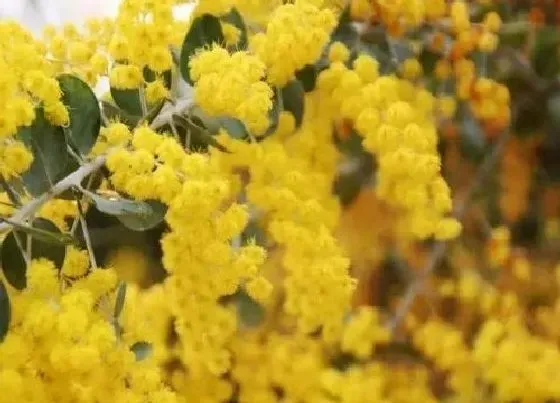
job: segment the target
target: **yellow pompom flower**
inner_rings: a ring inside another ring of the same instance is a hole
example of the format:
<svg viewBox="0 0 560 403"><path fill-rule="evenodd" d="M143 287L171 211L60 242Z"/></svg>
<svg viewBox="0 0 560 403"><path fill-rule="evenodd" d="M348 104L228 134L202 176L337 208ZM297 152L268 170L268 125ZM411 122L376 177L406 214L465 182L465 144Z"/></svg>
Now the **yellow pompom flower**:
<svg viewBox="0 0 560 403"><path fill-rule="evenodd" d="M361 307L350 320L348 324L345 325L341 341L341 347L342 351L353 354L362 359L367 359L372 353L376 344L380 344L389 340L389 332L380 321L378 312L373 307Z"/></svg>
<svg viewBox="0 0 560 403"><path fill-rule="evenodd" d="M257 57L245 52L236 52L230 55L225 49L216 46L211 49L202 51L193 57L189 63L191 76L195 82L195 101L209 114L215 116L225 115L234 117L242 121L248 129L256 134L262 133L269 126L268 112L272 105L271 99L273 95L272 89L265 82L261 81L265 74L265 66Z"/></svg>
<svg viewBox="0 0 560 403"><path fill-rule="evenodd" d="M269 20L265 33L258 33L251 38L250 47L265 64L267 68L267 79L271 84L282 87L293 77L296 71L314 62L319 58L324 47L328 41L330 33L336 24L335 16L330 9L320 9L311 2L304 0L297 0L292 4L286 4L275 9Z"/></svg>
<svg viewBox="0 0 560 403"><path fill-rule="evenodd" d="M143 78L141 70L137 66L133 65L117 65L111 70L110 77L110 82L112 86L118 89L138 89L143 82Z"/></svg>
<svg viewBox="0 0 560 403"><path fill-rule="evenodd" d="M62 274L68 278L75 279L84 276L87 272L90 264L88 254L86 250L82 250L72 245L67 247L66 252L65 259L62 268Z"/></svg>
<svg viewBox="0 0 560 403"><path fill-rule="evenodd" d="M346 45L341 42L335 42L330 46L328 55L331 62L345 62L349 59L350 53Z"/></svg>
<svg viewBox="0 0 560 403"><path fill-rule="evenodd" d="M23 143L16 141L10 141L4 144L0 143L0 175L7 179L9 179L20 175L28 170L34 158L33 154L27 149Z"/></svg>
<svg viewBox="0 0 560 403"><path fill-rule="evenodd" d="M151 104L154 104L168 97L169 91L165 84L162 80L159 79L154 81L147 84L146 87L145 94L147 102Z"/></svg>
<svg viewBox="0 0 560 403"><path fill-rule="evenodd" d="M241 32L235 25L227 23L221 22L221 26L225 41L226 46L233 46L237 44L241 36Z"/></svg>
<svg viewBox="0 0 560 403"><path fill-rule="evenodd" d="M422 67L419 61L415 58L410 58L405 60L402 64L401 69L402 74L405 79L412 80L416 79L422 75Z"/></svg>

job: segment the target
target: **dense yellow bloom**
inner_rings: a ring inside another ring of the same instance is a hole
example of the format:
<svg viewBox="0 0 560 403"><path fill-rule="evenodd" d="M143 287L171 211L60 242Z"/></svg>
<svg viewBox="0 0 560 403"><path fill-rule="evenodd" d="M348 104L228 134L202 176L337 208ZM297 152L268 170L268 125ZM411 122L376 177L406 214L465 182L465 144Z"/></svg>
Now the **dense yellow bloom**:
<svg viewBox="0 0 560 403"><path fill-rule="evenodd" d="M230 139L223 133L219 141L229 150L231 154L212 154L212 158L218 160L231 170L249 168L251 181L247 187L248 200L267 215L267 229L273 240L284 248L282 264L286 272L284 283L286 294L284 309L287 314L296 318L298 329L309 334L321 328L325 339L332 340L340 336L343 318L349 308L350 298L355 285L348 273L349 262L332 234L338 218L337 206L330 193L330 164L313 166L311 162L315 159L314 150L305 149L301 141L313 141L312 137L321 135L323 122L315 121L311 101L309 105L309 120L303 123L298 136L293 137L295 143L284 145L271 137L260 144L249 144ZM326 156L329 148L318 151ZM318 298L322 301L321 305L314 303ZM325 134L330 133L331 128L327 126Z"/></svg>
<svg viewBox="0 0 560 403"><path fill-rule="evenodd" d="M202 51L190 60L189 64L191 76L195 82L195 101L209 114L215 116L225 115L234 117L242 121L248 129L256 134L262 133L269 126L268 111L272 106L273 91L265 82L261 81L265 74L265 65L256 57L246 52L236 52L231 55L225 49L216 46L209 50Z"/></svg>
<svg viewBox="0 0 560 403"><path fill-rule="evenodd" d="M420 48L406 36L426 26L435 27L432 50L443 53L434 70L437 93L428 92L421 62L413 57L392 65L394 73L386 74L386 64L362 51L363 34L352 45L339 36L329 45L338 14L348 2L340 0L199 0L189 20L176 21L173 8L189 0L122 0L116 19L92 20L82 29L69 24L45 28L42 43L12 22L0 22L0 174L7 184L0 196L0 216L10 217L30 201L23 195L22 207L10 191L20 192L20 179L35 157L16 138L19 129L33 124L36 108L42 108L49 123L65 127L70 119L55 75L68 72L83 78L92 88L103 75L114 88L138 91L151 110L168 100L160 115L173 133L164 133L159 121L146 119L134 127L125 114L121 123L105 116L92 155L106 157L104 167L81 183L133 201L154 200L165 204L163 223L138 237L153 242L154 250L106 245L110 240L94 238L94 245L68 245L60 267L45 259L26 259L27 289L13 290L10 267L2 267L0 281L6 286L11 310L8 333L0 343L0 403L24 402L37 403L226 403L434 403L438 401L506 403L559 400L560 332L554 326L560 319L560 269L533 259L534 250L518 244L506 226L490 229L486 255L465 251L482 237L453 243L436 242L436 250L424 239L450 240L459 236L463 226L454 217L450 184L464 185L450 171L444 180L441 155L453 160L457 140L448 135L438 151L438 122L456 126L455 113L466 107L486 126L504 128L509 123L511 98L508 88L489 77L479 77L481 66L468 58L473 51L490 52L496 48L503 21L493 11L471 22L471 4L465 0L354 0L349 3L351 18L363 22L358 29L374 27L418 52ZM225 42L200 47L189 62L194 104L211 117L239 119L250 132L250 139L235 139L224 128L216 135L181 126L177 115L198 126L190 108L172 110L191 99L174 99L191 90L178 76L173 77L173 88L167 88L167 74L174 69L174 58L193 19L207 12L219 18ZM274 93L320 58L314 89L302 93L302 117L290 96L279 109L275 129L269 131ZM22 219L45 218L67 233L77 214L77 202L52 197ZM532 184L531 152L520 165L507 149L501 163L519 190ZM409 288L402 287L405 298L418 291L418 296L402 323L387 325L403 295L396 287L395 274L410 274ZM246 25L249 49L237 50L242 31L222 17L235 6ZM338 185L359 169L359 193L349 207ZM499 202L506 223L524 206L518 196L506 206L503 195ZM469 213L465 225L467 236L486 227L486 217ZM246 304L263 316L259 324L252 323ZM134 353L140 345L149 350L148 357L138 361ZM549 207L548 221L557 222L557 206ZM413 354L396 352L402 342L415 350ZM205 152L192 151L206 139L210 144ZM358 282L369 298L355 298ZM5 310L0 312L0 331L6 322ZM445 246L445 265L436 255ZM424 275L435 269L437 274L420 283ZM358 146L361 141L360 155L346 149ZM5 307L6 295L0 294L0 309ZM487 271L502 266L511 270Z"/></svg>
<svg viewBox="0 0 560 403"><path fill-rule="evenodd" d="M321 10L310 1L302 0L296 0L294 4L286 4L275 9L267 25L266 33L258 33L251 38L251 48L267 67L267 79L271 84L282 87L293 77L296 71L311 63L315 62L320 56L323 48L328 41L330 32L334 28L336 21L333 13L328 9Z"/></svg>
<svg viewBox="0 0 560 403"><path fill-rule="evenodd" d="M146 99L148 103L156 103L164 99L169 96L169 91L162 80L157 80L147 84L145 92Z"/></svg>
<svg viewBox="0 0 560 403"><path fill-rule="evenodd" d="M437 150L437 132L432 122L434 111L434 100L432 95L426 91L413 86L408 82L391 76L377 77L377 64L365 55L354 62L354 69L349 69L340 62L335 62L320 74L317 80L317 91L324 103L331 102L330 108L338 118L354 120L357 131L364 137L363 146L378 158L377 191L380 198L403 211L406 217L402 221L402 231L418 238L426 238L433 235L439 239L455 238L460 233L460 224L453 219L444 217L451 211L451 196L449 188L441 176L440 169L441 162ZM366 74L364 65L369 65L372 69Z"/></svg>
<svg viewBox="0 0 560 403"><path fill-rule="evenodd" d="M345 326L341 342L342 351L353 354L362 359L367 359L373 352L376 344L389 341L389 335L387 330L383 325L379 323L379 314L375 309L368 307L364 307L355 313L355 316L350 319L349 323Z"/></svg>
<svg viewBox="0 0 560 403"><path fill-rule="evenodd" d="M19 175L23 173L28 169L32 162L34 157L32 153L21 143L16 141L7 140L5 143L0 143L0 175L8 179Z"/></svg>
<svg viewBox="0 0 560 403"><path fill-rule="evenodd" d="M0 396L0 402L10 402L14 399L27 402L45 402L49 401L72 402L110 401L123 402L138 399L148 402L177 402L175 395L164 386L161 370L150 360L136 364L134 354L126 344L118 343L115 330L96 306L97 300L113 290L116 283L102 281L103 276L96 276L102 282L79 280L72 286L61 292L54 264L46 260L33 261L28 270L28 286L26 290L12 295L14 308L10 332L0 346L0 385L5 393Z"/></svg>
<svg viewBox="0 0 560 403"><path fill-rule="evenodd" d="M50 220L62 231L67 231L69 227L67 220L76 217L78 213L78 208L76 202L71 200L53 199L43 205L42 207L38 212L38 216Z"/></svg>
<svg viewBox="0 0 560 403"><path fill-rule="evenodd" d="M137 66L133 65L119 65L114 67L111 71L110 77L111 85L118 89L138 89L143 82L143 78L141 70Z"/></svg>
<svg viewBox="0 0 560 403"><path fill-rule="evenodd" d="M90 265L89 258L88 254L86 250L81 250L73 246L68 246L66 250L66 254L65 259L63 265L61 269L63 275L69 278L74 279L78 278L86 274L88 270Z"/></svg>

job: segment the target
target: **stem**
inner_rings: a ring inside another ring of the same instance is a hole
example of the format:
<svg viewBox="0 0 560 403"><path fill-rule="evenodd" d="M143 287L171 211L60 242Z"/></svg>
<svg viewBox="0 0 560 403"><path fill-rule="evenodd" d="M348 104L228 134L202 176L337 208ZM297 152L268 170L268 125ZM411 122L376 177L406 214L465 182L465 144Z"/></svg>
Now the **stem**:
<svg viewBox="0 0 560 403"><path fill-rule="evenodd" d="M92 269L97 271L97 264L94 252L92 246L92 244L86 221L83 214L82 208L80 203L78 203L79 212L78 213L83 235L85 240Z"/></svg>
<svg viewBox="0 0 560 403"><path fill-rule="evenodd" d="M32 259L32 237L31 233L27 233L26 245L26 249L27 261L31 261ZM31 226L33 221L32 216L30 220L29 219L30 224L27 224Z"/></svg>
<svg viewBox="0 0 560 403"><path fill-rule="evenodd" d="M21 200L18 194L14 191L10 185L2 175L0 175L0 184L8 196L8 197L13 204L17 206L21 206Z"/></svg>
<svg viewBox="0 0 560 403"><path fill-rule="evenodd" d="M138 91L139 91L139 95L142 111L143 117L145 118L148 114L148 110L146 101L143 90L141 87Z"/></svg>
<svg viewBox="0 0 560 403"><path fill-rule="evenodd" d="M441 262L446 254L450 242L440 241L435 243L426 266L408 288L404 297L399 304L393 317L387 326L390 331L394 332L402 322L410 310L417 296L422 292L425 282ZM485 181L488 175L501 155L510 136L509 131L505 131L502 135L490 154L486 158L481 165L464 199L455 210L454 215L458 220L462 220L468 207L476 193Z"/></svg>
<svg viewBox="0 0 560 403"><path fill-rule="evenodd" d="M14 238L16 241L16 243L25 261L27 267L28 266L31 262L30 255L29 257L25 248L24 248L20 238L17 232L15 231L12 233L14 234Z"/></svg>
<svg viewBox="0 0 560 403"><path fill-rule="evenodd" d="M70 234L73 236L77 228L79 222L79 213L74 219L74 220L70 229ZM88 190L90 189L96 176L95 173L91 175L90 176L86 185L86 189ZM83 211L83 207L81 206L81 202L84 200L81 194L76 200L76 201L78 205L78 211ZM85 202L86 208L87 210L88 204L87 199Z"/></svg>
<svg viewBox="0 0 560 403"><path fill-rule="evenodd" d="M57 183L48 191L29 202L11 216L9 220L19 224L23 224L25 220L37 211L49 200L55 197L72 187L81 185L82 180L103 166L107 157L103 156L99 156L92 161L84 165ZM9 230L12 226L8 223L0 223L0 232Z"/></svg>

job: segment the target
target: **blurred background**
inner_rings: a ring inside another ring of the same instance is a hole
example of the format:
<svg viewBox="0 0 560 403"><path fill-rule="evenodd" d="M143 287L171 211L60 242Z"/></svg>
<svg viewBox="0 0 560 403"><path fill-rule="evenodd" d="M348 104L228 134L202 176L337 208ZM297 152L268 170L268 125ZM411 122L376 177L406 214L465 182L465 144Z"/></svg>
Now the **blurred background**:
<svg viewBox="0 0 560 403"><path fill-rule="evenodd" d="M66 22L72 22L78 25L87 18L94 17L98 17L111 16L115 15L119 4L119 0L4 0L0 2L0 19L11 18L15 19L23 24L36 33L40 31L45 24L51 24L60 25Z"/></svg>

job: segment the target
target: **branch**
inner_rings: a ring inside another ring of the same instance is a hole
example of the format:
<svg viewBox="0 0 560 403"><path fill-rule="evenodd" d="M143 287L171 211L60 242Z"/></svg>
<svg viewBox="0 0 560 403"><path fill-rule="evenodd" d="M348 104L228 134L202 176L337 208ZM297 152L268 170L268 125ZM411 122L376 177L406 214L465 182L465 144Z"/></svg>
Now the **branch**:
<svg viewBox="0 0 560 403"><path fill-rule="evenodd" d="M417 275L417 277L408 288L404 297L400 302L393 318L387 326L390 331L394 332L404 319L411 308L416 298L421 292L425 284L425 282L442 261L447 251L450 242L438 241L434 246L431 254L425 268ZM471 201L490 173L501 155L510 135L509 131L505 131L501 136L491 152L485 159L479 168L477 173L465 197L455 210L454 215L460 222L464 217L465 213Z"/></svg>
<svg viewBox="0 0 560 403"><path fill-rule="evenodd" d="M107 157L103 156L99 156L92 161L84 165L54 185L49 191L44 193L31 201L18 210L10 217L8 221L19 224L21 224L30 216L36 212L48 201L74 186L79 186L83 180L85 178L103 166ZM12 226L8 222L0 223L0 233L9 230Z"/></svg>

